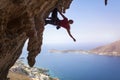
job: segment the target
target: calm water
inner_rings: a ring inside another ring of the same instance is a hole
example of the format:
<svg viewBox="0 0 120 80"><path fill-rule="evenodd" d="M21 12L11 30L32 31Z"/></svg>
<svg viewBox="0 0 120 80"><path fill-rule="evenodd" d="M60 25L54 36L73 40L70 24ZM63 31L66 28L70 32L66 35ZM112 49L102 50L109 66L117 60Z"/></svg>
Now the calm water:
<svg viewBox="0 0 120 80"><path fill-rule="evenodd" d="M48 46L43 46L41 54L37 57L36 67L37 65L37 67L41 67L48 68L50 71L50 73L52 76L60 78L60 80L120 80L120 57L116 57L104 56L95 55L89 54L90 55L85 54L81 54L71 53L66 54L50 53L47 51L50 49L64 49L65 47L64 48L62 47L63 48L52 46L54 47ZM25 52L24 50L23 53Z"/></svg>

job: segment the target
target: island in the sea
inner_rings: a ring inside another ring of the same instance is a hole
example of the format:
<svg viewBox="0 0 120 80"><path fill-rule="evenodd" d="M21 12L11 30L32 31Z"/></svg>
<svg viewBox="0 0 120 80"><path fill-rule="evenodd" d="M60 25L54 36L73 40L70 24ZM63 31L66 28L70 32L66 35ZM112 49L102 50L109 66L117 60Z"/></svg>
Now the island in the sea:
<svg viewBox="0 0 120 80"><path fill-rule="evenodd" d="M102 46L89 50L60 50L52 49L48 51L51 53L75 53L88 54L95 54L102 55L115 56L120 56L120 40L116 41L112 43Z"/></svg>

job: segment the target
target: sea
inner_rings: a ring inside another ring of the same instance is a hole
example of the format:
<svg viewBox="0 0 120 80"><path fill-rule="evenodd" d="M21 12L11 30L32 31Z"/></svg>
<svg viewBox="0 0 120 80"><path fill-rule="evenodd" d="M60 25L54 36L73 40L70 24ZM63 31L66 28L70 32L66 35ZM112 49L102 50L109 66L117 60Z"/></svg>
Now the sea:
<svg viewBox="0 0 120 80"><path fill-rule="evenodd" d="M62 50L69 49L74 49L71 45L66 44L68 45L63 44L65 45L42 45L42 49L41 53L37 56L36 61L35 67L36 65L36 67L49 69L49 72L50 76L58 78L61 80L120 80L120 57L110 56L104 56L92 54L73 53L50 53L49 50L54 49ZM82 44L79 48L79 46L75 47L75 51L76 50L83 48L85 50L92 48L97 46L89 46L87 45L82 47ZM23 50L22 56L20 57L24 57L26 58L28 52L26 51L26 47L24 47Z"/></svg>

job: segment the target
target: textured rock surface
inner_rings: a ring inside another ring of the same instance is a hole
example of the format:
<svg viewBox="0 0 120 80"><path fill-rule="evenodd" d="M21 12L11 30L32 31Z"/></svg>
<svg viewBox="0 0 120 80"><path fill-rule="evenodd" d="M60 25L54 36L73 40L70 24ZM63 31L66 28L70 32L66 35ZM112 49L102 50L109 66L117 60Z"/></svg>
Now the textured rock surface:
<svg viewBox="0 0 120 80"><path fill-rule="evenodd" d="M54 78L50 76L49 75L48 71L49 73L49 70L44 68L30 67L28 65L24 64L23 60L22 59L18 59L14 65L14 66L11 67L9 71L8 77L12 80L60 80L58 78Z"/></svg>
<svg viewBox="0 0 120 80"><path fill-rule="evenodd" d="M70 7L69 6L72 1L73 0L0 0L0 80L6 80L7 78L8 71L10 68L15 62L19 57L21 55L22 49L26 40L29 39L28 46L29 56L29 60L28 62L30 66L32 66L34 65L34 61L33 61L36 56L40 53L41 49L42 41L42 37L44 29L44 20L55 7L58 7L61 12L65 12L66 9Z"/></svg>

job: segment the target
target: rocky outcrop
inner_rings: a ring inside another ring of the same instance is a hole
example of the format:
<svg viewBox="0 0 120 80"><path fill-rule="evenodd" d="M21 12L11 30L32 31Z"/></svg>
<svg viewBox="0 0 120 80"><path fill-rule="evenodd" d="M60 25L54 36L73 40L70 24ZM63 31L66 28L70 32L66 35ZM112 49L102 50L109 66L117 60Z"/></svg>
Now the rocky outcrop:
<svg viewBox="0 0 120 80"><path fill-rule="evenodd" d="M24 64L22 60L23 59L18 59L14 65L15 66L13 66L10 68L8 77L13 78L15 77L10 75L11 74L15 74L22 75L26 77L30 78L30 80L60 80L58 78L54 78L48 75L50 74L48 74L49 71L50 70L41 68L33 67L32 68L27 65Z"/></svg>
<svg viewBox="0 0 120 80"><path fill-rule="evenodd" d="M0 0L0 80L6 80L9 69L12 67L21 54L22 50L22 49L26 40L28 39L29 40L28 44L28 48L27 48L29 52L28 55L28 63L31 67L34 65L35 61L35 57L40 53L41 49L42 41L42 37L44 29L44 21L45 19L49 14L55 7L59 7L58 8L61 12L65 12L66 9L70 7L69 6L72 1L73 0Z"/></svg>

